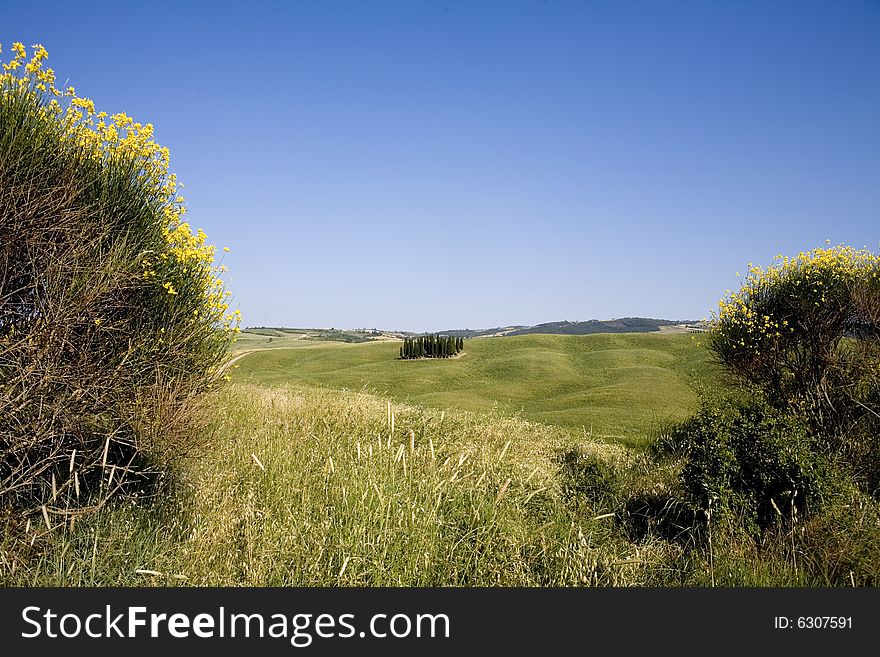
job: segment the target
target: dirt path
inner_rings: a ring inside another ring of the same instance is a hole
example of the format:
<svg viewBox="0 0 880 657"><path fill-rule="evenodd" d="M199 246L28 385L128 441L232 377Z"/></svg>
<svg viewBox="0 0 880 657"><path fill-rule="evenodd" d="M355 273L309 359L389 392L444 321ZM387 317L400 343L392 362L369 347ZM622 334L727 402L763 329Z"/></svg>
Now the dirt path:
<svg viewBox="0 0 880 657"><path fill-rule="evenodd" d="M228 361L223 365L221 367L219 371L221 374L231 367L233 364L245 356L256 351L262 351L258 349L254 349L252 350L244 351L235 356Z"/></svg>

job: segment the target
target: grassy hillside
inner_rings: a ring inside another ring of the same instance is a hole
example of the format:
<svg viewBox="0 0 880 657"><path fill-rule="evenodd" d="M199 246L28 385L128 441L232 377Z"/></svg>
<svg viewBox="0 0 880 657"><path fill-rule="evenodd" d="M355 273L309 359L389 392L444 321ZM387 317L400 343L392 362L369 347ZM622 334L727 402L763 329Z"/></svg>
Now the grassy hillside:
<svg viewBox="0 0 880 657"><path fill-rule="evenodd" d="M496 415L452 413L394 404L368 394L289 386L271 388L233 384L218 396L215 429L218 438L206 454L190 463L185 474L188 486L151 507L135 503L114 505L48 535L36 522L18 536L8 533L0 537L0 585L54 585L371 586L644 584L649 571L644 561L628 562L638 551L633 545L610 535L612 524L603 507L582 518L574 515L560 500L556 453L572 441L563 430ZM581 447L604 462L615 463L628 458L623 447L581 442ZM23 559L36 545L47 550L41 559ZM601 551L582 539L586 532L602 543Z"/></svg>
<svg viewBox="0 0 880 657"><path fill-rule="evenodd" d="M713 376L708 352L694 343L689 335L654 335L624 334L581 336L543 335L476 339L466 342L464 355L454 360L398 361L399 342L350 345L329 345L251 353L239 361L234 376L237 380L269 384L295 382L376 392L398 400L442 409L455 408L481 412L495 408L519 414L529 420L573 429L631 444L641 444L657 425L686 416L697 407L697 387L712 384Z"/></svg>
<svg viewBox="0 0 880 657"><path fill-rule="evenodd" d="M292 385L268 387L234 383L218 394L214 418L215 439L199 457L186 463L176 495L162 495L151 504L125 499L49 531L40 521L11 527L0 536L0 586L642 586L813 586L874 585L879 579L875 506L855 505L842 520L836 514L758 544L734 524L714 522L711 551L702 543L642 533L641 507L669 491L675 473L623 447L580 439L564 429L520 420L497 413L446 412L395 403L364 393ZM580 456L574 460L562 458L574 448Z"/></svg>

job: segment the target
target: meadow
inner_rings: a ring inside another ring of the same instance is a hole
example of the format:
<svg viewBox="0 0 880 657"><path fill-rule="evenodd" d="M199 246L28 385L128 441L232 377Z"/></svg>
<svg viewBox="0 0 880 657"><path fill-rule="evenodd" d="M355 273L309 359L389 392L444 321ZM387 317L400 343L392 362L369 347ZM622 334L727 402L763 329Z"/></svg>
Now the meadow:
<svg viewBox="0 0 880 657"><path fill-rule="evenodd" d="M236 362L233 379L272 386L289 383L323 386L336 389L362 390L410 404L437 409L461 409L480 413L495 409L534 422L558 426L601 440L643 446L660 426L680 420L697 409L699 393L715 386L718 374L707 351L689 334L664 335L631 333L576 336L542 334L466 340L464 353L457 358L407 362L397 359L399 341L349 345L333 343L298 343L295 348L251 353Z"/></svg>
<svg viewBox="0 0 880 657"><path fill-rule="evenodd" d="M174 477L151 497L121 498L98 511L48 529L37 521L3 534L0 549L4 559L0 584L35 586L713 586L797 586L874 584L880 575L876 506L858 495L812 524L773 530L758 541L732 516L711 522L714 541L707 546L701 533L677 527L680 463L651 456L649 447L665 437L664 404L673 402L683 415L697 403L697 388L711 390L715 376L708 355L685 335L533 336L468 341L466 357L441 361L395 362L396 344L321 344L246 354L232 382L208 398L210 442L196 458L180 459ZM589 381L582 393L583 410L568 399L551 418L576 418L585 409L607 433L591 435L581 427L526 418L544 413L553 391ZM491 400L492 382L477 383L491 374L498 389L516 396L516 413ZM606 403L615 390L627 390L628 399ZM392 395L367 391L368 386L396 392ZM544 356L556 356L549 370Z"/></svg>
<svg viewBox="0 0 880 657"><path fill-rule="evenodd" d="M636 583L646 577L644 565L627 563L633 548L624 541L614 541L595 554L584 533L608 536L611 518L577 521L560 499L556 459L558 451L573 442L566 431L491 413L446 412L396 404L372 395L307 387L232 384L214 398L215 441L203 458L189 462L175 493L144 505L129 499L48 534L35 527L30 546L15 545L6 534L3 554L40 554L7 563L5 583L36 585L456 585L543 585ZM589 452L610 463L627 458L624 448L592 443Z"/></svg>
<svg viewBox="0 0 880 657"><path fill-rule="evenodd" d="M173 493L148 502L127 500L51 532L35 526L26 537L6 537L3 553L21 557L7 564L6 583L34 585L572 585L639 585L658 580L654 567L679 554L679 547L654 543L637 546L616 530L612 500L603 498L585 505L566 494L561 457L569 452L612 468L626 468L637 456L626 444L643 445L661 421L693 412L698 388L714 378L707 352L686 335L535 335L467 340L467 353L458 359L399 361L397 341L356 344L308 341L300 335L243 332L232 382L210 399L212 444L200 458L183 463Z"/></svg>

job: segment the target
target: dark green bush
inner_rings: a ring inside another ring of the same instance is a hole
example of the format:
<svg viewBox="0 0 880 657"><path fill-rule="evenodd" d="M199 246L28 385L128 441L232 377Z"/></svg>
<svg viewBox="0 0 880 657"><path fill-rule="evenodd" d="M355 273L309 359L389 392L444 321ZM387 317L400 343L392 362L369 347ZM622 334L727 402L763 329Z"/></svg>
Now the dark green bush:
<svg viewBox="0 0 880 657"><path fill-rule="evenodd" d="M705 513L732 513L756 528L764 528L777 523L788 524L798 515L806 517L821 508L825 500L842 483L832 462L817 448L816 443L803 423L758 401L749 404L705 407L674 430L670 438L677 451L685 455L681 472L682 487L689 504Z"/></svg>

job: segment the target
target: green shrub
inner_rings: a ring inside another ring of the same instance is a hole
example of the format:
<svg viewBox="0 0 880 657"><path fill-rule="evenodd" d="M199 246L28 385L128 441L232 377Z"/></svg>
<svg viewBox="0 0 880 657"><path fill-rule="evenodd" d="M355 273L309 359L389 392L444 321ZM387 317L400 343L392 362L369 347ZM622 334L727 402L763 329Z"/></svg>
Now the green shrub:
<svg viewBox="0 0 880 657"><path fill-rule="evenodd" d="M676 428L670 440L677 445L677 451L685 454L680 478L686 499L695 508L707 513L733 513L748 526L765 528L777 523L787 524L799 514L803 518L821 508L824 500L838 485L834 467L827 457L816 449L816 443L802 423L757 401L743 406L706 407Z"/></svg>
<svg viewBox="0 0 880 657"><path fill-rule="evenodd" d="M145 473L164 471L169 462L197 446L198 396L215 384L237 326L214 262L214 249L182 219L185 208L174 175L167 172L168 152L152 140L152 125L140 125L122 113L107 117L89 100L55 90L52 70L44 68L45 50L37 45L29 62L23 44L13 44L14 57L0 77L0 503L19 514L39 511L49 528L69 518L69 510L95 505L116 489L143 489Z"/></svg>

